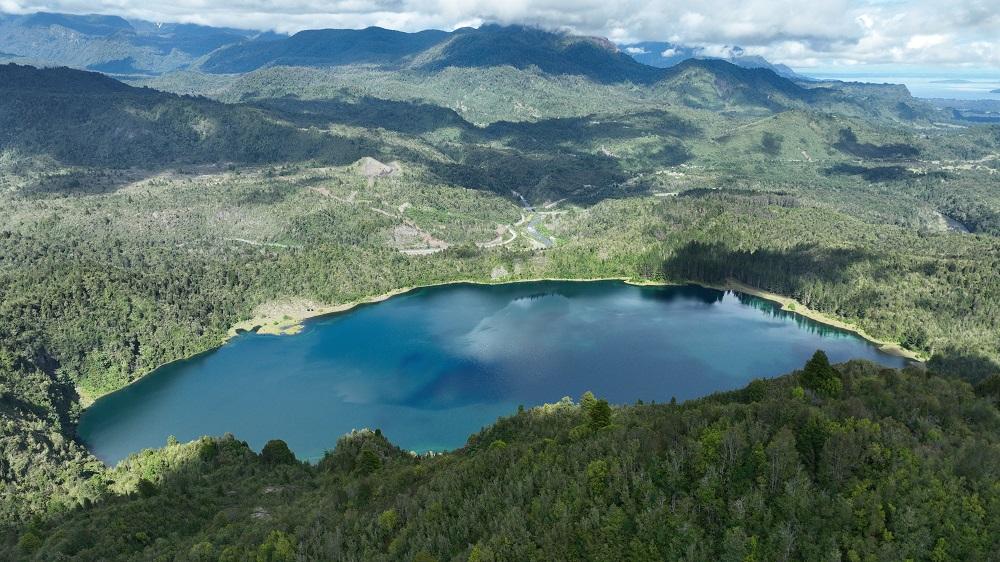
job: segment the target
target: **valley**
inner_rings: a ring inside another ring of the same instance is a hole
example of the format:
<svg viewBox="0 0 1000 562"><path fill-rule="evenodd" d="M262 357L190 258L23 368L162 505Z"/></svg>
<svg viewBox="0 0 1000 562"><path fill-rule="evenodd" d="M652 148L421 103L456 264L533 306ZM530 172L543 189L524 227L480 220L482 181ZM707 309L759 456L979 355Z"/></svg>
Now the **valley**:
<svg viewBox="0 0 1000 562"><path fill-rule="evenodd" d="M383 29L309 31L290 36L191 26L154 30L123 20L56 18L0 18L0 51L13 52L59 29L94 48L84 53L56 47L36 54L60 65L14 58L0 74L0 559L349 560L519 560L566 559L883 559L917 558L988 560L1000 532L988 515L1000 505L995 483L1000 463L1000 126L971 120L972 112L914 98L901 86L807 80L758 61L693 58L649 67L602 40L511 25L404 34ZM482 364L438 372L462 354L401 345L439 315L441 324L483 327L481 350L536 335L531 359L484 377ZM280 388L320 350L369 350L337 389L300 388L301 397L269 410ZM410 302L450 291L467 295L375 332L362 328L319 346L317 326L404 309ZM85 419L112 401L135 415L114 430L128 443L105 455L88 447ZM657 331L699 301L681 291L704 296L703 308L756 315L690 340L709 312L672 331ZM136 397L186 366L213 380L214 388L191 386L165 408ZM185 408L223 416L165 441L151 415L182 416ZM589 300L572 301L578 324L558 319L568 293L618 294L596 320ZM608 349L641 343L650 361L585 348L618 334ZM550 387L528 393L545 358L561 358ZM508 292L519 294L492 316L458 316ZM246 432L230 431L222 402L249 416ZM620 279L651 289L614 284L530 283L543 280ZM305 398L318 399L310 411L355 412L336 419L306 415ZM398 369L371 364L391 357L389 341L400 344ZM407 439L422 423L448 434ZM853 331L893 353L890 357L842 329ZM505 393L481 381L520 383ZM375 384L377 372L410 373ZM304 428L314 440L298 446L295 432ZM170 59L155 45L175 41ZM554 333L565 350L544 347Z"/></svg>

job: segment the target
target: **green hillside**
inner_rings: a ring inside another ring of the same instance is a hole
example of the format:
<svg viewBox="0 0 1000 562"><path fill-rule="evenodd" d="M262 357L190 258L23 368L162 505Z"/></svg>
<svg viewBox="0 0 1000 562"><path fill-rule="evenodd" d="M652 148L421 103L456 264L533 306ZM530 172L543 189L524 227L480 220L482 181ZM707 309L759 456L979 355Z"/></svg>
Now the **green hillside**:
<svg viewBox="0 0 1000 562"><path fill-rule="evenodd" d="M0 111L0 150L51 157L63 164L120 168L140 166L150 168L172 163L268 162L322 158L346 163L360 156L352 147L335 137L293 128L273 116L252 108L229 106L208 100L172 95L149 89L133 88L101 75L66 69L37 69L12 64L0 67L0 91L4 96Z"/></svg>
<svg viewBox="0 0 1000 562"><path fill-rule="evenodd" d="M398 67L419 53L442 41L448 34L442 31L431 30L412 34L374 27L361 30L309 30L300 32L286 39L233 44L213 52L199 65L202 70L213 73L244 73L268 66L333 66L357 64L372 64Z"/></svg>
<svg viewBox="0 0 1000 562"><path fill-rule="evenodd" d="M641 64L621 53L610 43L592 38L579 37L520 26L485 25L478 28L463 28L450 33L432 30L415 33L406 33L374 27L358 30L305 30L284 40L235 44L215 51L198 66L201 70L212 73L244 73L267 67L279 66L332 67L363 65L393 70L408 69L435 72L451 67L474 68L509 66L521 69L536 68L547 74L584 76L598 82L621 82L650 83L664 74L661 70Z"/></svg>
<svg viewBox="0 0 1000 562"><path fill-rule="evenodd" d="M294 560L299 559L430 560L651 560L990 559L1000 547L1000 526L990 514L1000 507L1000 422L995 385L976 388L916 370L891 371L863 362L830 367L824 357L814 358L801 372L689 403L611 407L590 395L520 412L470 437L466 447L451 454L417 457L396 448L378 431L363 430L344 437L316 466L297 463L282 441L272 441L257 455L234 437L210 438L139 453L90 483L84 505L6 536L5 555L25 560L82 559Z"/></svg>

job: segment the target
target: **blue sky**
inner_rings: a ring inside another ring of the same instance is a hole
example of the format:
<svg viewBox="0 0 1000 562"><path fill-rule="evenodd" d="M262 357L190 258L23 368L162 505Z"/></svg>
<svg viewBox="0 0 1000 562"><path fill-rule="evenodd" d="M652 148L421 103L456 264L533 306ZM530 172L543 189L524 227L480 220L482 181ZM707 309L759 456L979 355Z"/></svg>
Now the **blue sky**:
<svg viewBox="0 0 1000 562"><path fill-rule="evenodd" d="M176 0L160 2L148 0L0 0L0 11L10 13L45 11L113 14L156 21L176 21L292 32L307 28L334 27L358 28L373 25L408 31L431 28L448 29L487 22L531 24L578 33L605 36L619 43L646 40L667 41L704 48L706 52L721 51L733 45L804 71L849 71L861 68L888 68L894 73L910 71L1000 73L1000 0L699 0L498 0Z"/></svg>

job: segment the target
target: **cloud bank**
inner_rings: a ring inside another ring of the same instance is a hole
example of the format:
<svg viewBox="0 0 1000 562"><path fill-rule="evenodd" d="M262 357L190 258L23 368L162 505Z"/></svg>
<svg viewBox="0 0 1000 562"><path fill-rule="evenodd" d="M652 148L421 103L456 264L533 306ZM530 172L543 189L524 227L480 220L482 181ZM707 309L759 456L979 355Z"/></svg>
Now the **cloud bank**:
<svg viewBox="0 0 1000 562"><path fill-rule="evenodd" d="M319 28L360 28L373 25L406 31L434 28L451 29L488 22L529 24L583 34L604 36L618 42L666 41L713 50L736 44L748 52L798 67L878 65L908 65L1000 68L1000 2L994 0L827 0L809 3L798 0L705 0L695 3L685 0L494 0L175 0L167 3L144 0L0 0L0 11L10 13L42 11L110 14L162 22L181 22L287 32Z"/></svg>

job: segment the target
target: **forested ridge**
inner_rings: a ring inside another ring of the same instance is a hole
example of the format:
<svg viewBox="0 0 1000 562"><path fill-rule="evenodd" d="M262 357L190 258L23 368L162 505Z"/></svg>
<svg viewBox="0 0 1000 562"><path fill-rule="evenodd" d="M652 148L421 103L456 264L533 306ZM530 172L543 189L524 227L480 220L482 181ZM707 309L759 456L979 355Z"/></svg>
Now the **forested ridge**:
<svg viewBox="0 0 1000 562"><path fill-rule="evenodd" d="M445 455L415 456L397 448L376 429L348 434L316 466L297 462L282 441L271 441L259 455L230 435L144 451L90 482L92 495L80 506L6 536L6 555L28 560L79 559L277 560L316 559L365 560L992 560L1000 545L1000 528L993 514L1000 506L1000 416L996 384L977 387L919 369L891 370L860 361L831 367L820 351L800 372L691 402L613 407L591 395L519 412L470 437L466 448Z"/></svg>
<svg viewBox="0 0 1000 562"><path fill-rule="evenodd" d="M150 169L182 163L250 162L258 163L333 157L343 164L360 157L361 152L351 152L351 142L335 136L299 130L258 109L226 105L202 98L170 94L146 88L133 88L105 76L68 69L45 69L9 64L0 66L0 92L5 98L0 110L0 148L28 155L43 155L66 165L118 168L141 167Z"/></svg>

